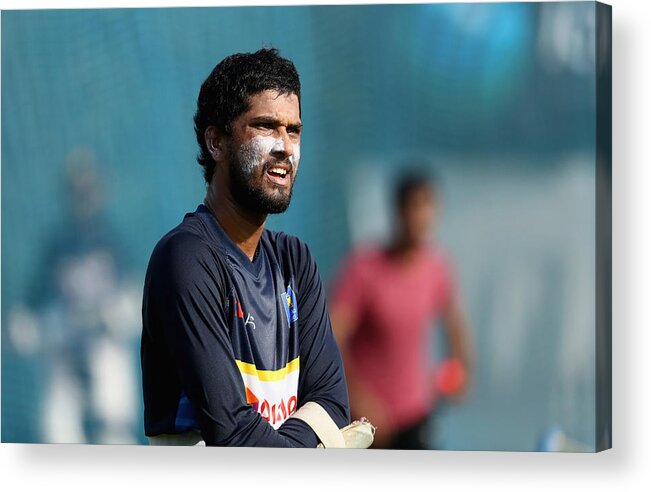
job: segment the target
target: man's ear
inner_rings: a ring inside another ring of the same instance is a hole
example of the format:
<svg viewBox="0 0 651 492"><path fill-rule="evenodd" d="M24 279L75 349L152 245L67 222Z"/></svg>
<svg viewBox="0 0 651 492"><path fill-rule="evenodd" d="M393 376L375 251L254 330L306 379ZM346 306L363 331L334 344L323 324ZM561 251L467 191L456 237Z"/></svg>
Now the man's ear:
<svg viewBox="0 0 651 492"><path fill-rule="evenodd" d="M212 157L215 162L219 162L223 156L224 150L223 148L224 144L224 140L223 136L215 126L208 126L204 133L204 139L208 150Z"/></svg>

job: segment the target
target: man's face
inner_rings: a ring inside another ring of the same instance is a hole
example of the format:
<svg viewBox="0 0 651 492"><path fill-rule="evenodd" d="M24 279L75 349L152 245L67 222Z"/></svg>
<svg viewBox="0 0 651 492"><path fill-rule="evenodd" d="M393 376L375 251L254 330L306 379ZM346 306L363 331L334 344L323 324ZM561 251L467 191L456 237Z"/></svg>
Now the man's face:
<svg viewBox="0 0 651 492"><path fill-rule="evenodd" d="M437 214L437 202L435 194L431 188L424 186L413 190L408 194L404 202L400 211L401 226L404 237L408 243L415 246L423 244L429 240L433 231L435 230Z"/></svg>
<svg viewBox="0 0 651 492"><path fill-rule="evenodd" d="M282 94L274 90L266 90L249 97L249 110L234 119L231 125L232 131L226 145L226 156L230 179L230 189L233 197L242 208L253 213L268 214L284 212L289 206L300 160L300 138L302 125L299 114L299 100L295 94Z"/></svg>

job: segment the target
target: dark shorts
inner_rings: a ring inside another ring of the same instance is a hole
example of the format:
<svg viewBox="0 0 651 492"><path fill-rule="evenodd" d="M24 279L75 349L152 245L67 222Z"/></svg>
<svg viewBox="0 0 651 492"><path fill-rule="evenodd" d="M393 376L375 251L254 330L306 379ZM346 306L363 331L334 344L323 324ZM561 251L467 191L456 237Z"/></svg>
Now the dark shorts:
<svg viewBox="0 0 651 492"><path fill-rule="evenodd" d="M390 443L386 449L415 450L421 450L432 449L431 442L432 442L433 416L429 415L396 433L392 438Z"/></svg>

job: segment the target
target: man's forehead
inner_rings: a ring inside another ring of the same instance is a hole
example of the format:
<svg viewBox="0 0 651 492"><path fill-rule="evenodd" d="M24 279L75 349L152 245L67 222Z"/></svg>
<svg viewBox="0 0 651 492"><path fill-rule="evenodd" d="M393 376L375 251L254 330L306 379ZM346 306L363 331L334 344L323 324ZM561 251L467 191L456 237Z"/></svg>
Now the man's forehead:
<svg viewBox="0 0 651 492"><path fill-rule="evenodd" d="M262 115L280 118L288 118L292 120L299 120L299 100L297 95L293 93L282 93L277 90L270 90L266 90L250 95L248 99L249 107L245 114L252 116L257 116Z"/></svg>

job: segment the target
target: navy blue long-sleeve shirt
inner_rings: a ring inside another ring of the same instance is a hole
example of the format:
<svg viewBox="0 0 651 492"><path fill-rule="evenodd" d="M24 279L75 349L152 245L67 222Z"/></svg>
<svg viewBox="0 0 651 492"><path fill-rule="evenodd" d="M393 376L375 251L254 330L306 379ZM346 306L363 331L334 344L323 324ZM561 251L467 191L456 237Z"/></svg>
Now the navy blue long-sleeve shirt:
<svg viewBox="0 0 651 492"><path fill-rule="evenodd" d="M186 214L183 222L163 237L156 246L150 259L144 286L141 352L146 435L173 434L197 429L208 446L316 447L319 438L303 420L287 418L309 400L320 404L340 428L350 423L347 391L341 357L334 338L327 312L324 290L314 261L306 245L297 238L280 232L263 231L255 259L251 261L229 238L213 215L203 204L195 212Z"/></svg>

